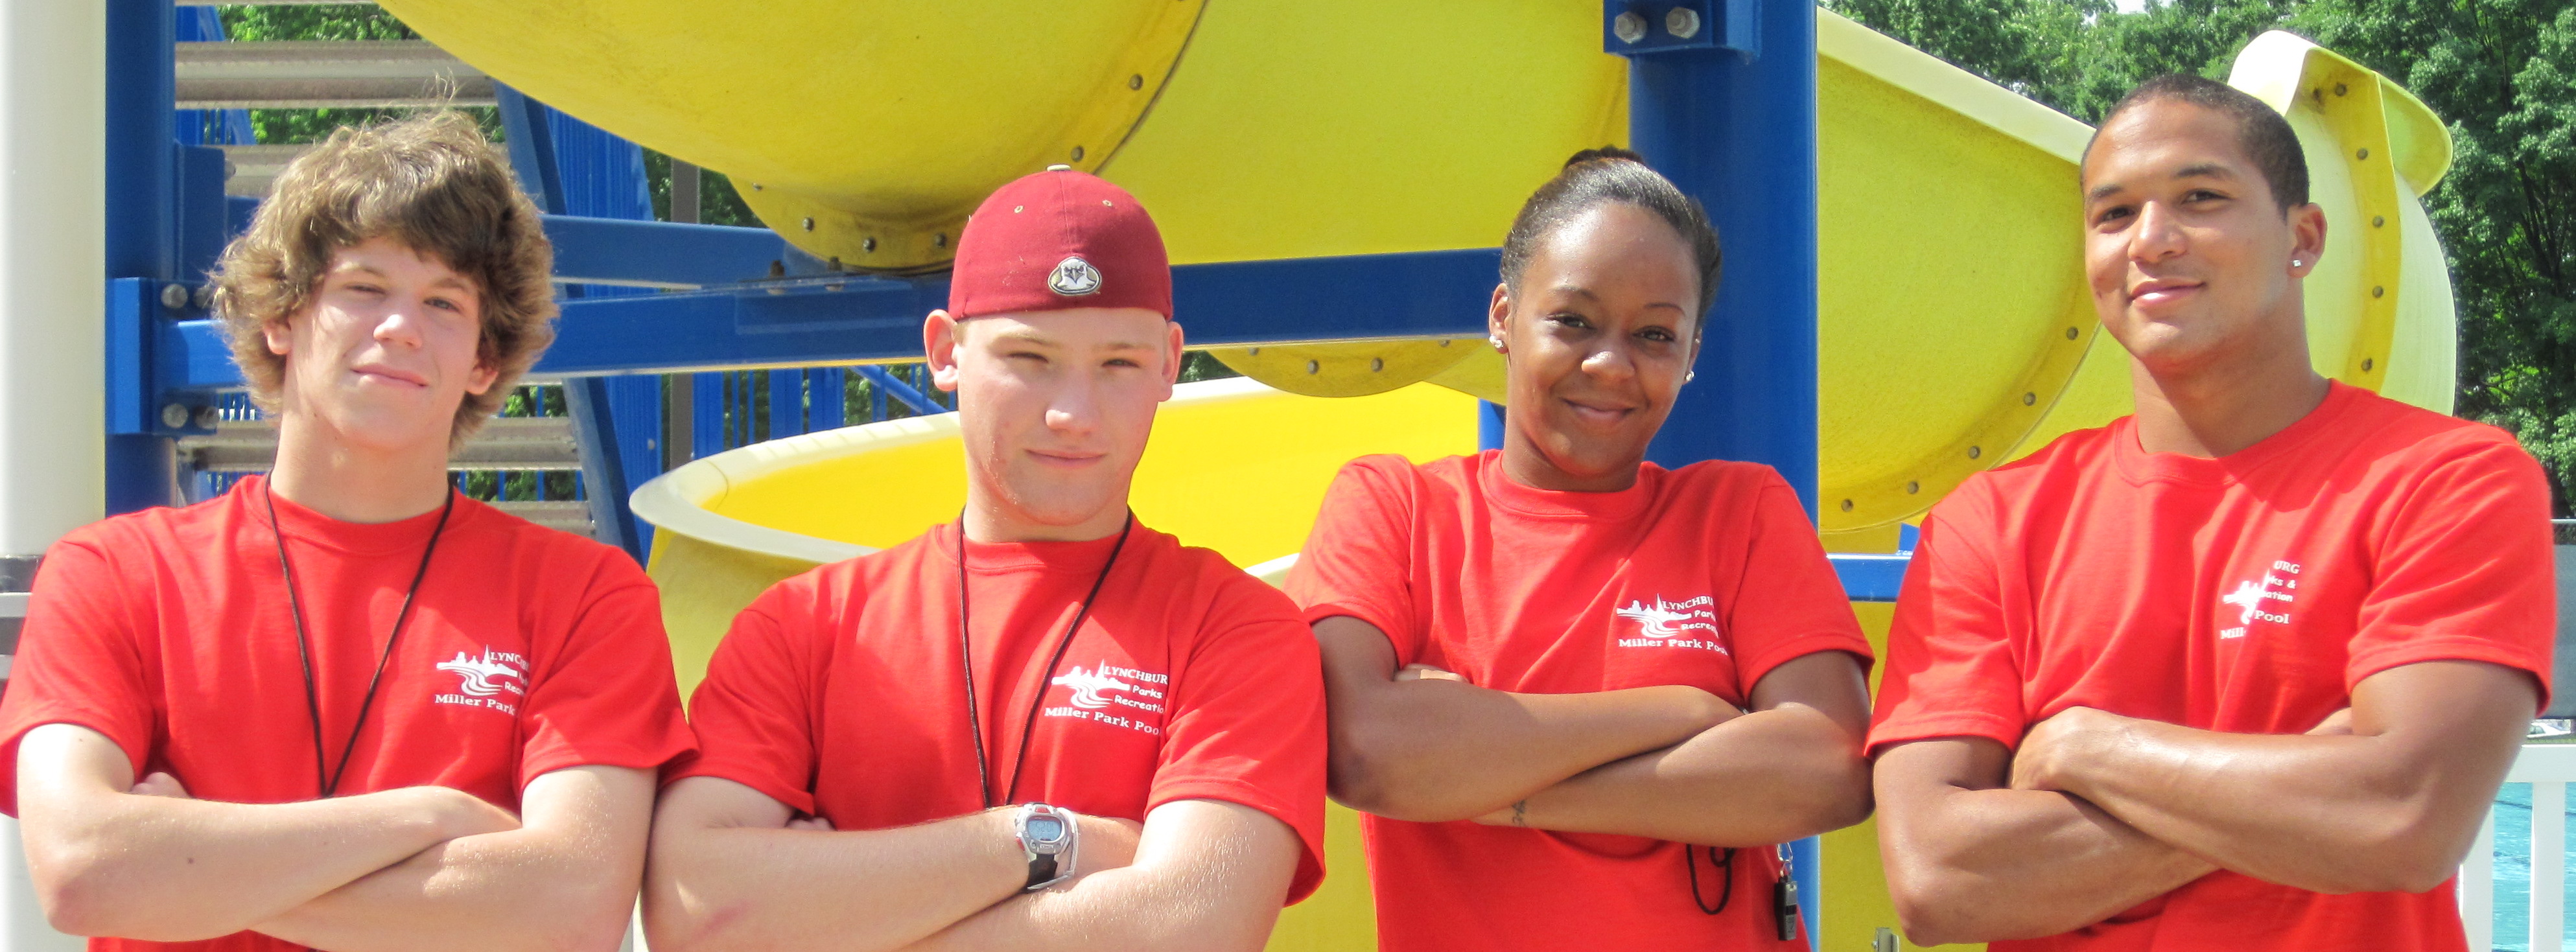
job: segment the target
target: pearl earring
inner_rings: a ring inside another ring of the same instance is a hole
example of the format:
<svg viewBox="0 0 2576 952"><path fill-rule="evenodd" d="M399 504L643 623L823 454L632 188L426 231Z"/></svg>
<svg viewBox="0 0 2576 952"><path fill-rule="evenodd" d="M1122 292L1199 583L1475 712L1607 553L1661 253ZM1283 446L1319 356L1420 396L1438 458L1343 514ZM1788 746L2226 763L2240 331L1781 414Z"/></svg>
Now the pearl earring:
<svg viewBox="0 0 2576 952"><path fill-rule="evenodd" d="M1489 344L1497 351L1502 351L1505 347L1503 340L1499 335L1489 336Z"/></svg>

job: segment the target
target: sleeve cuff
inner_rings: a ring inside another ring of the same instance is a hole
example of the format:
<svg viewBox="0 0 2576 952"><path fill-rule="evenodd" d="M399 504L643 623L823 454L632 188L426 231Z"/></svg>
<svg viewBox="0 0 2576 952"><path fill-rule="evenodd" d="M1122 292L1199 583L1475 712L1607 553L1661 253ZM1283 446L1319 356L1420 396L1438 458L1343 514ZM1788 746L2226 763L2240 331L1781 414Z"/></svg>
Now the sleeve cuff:
<svg viewBox="0 0 2576 952"><path fill-rule="evenodd" d="M1829 651L1842 651L1853 655L1860 663L1864 680L1876 661L1871 647L1865 639L1846 632L1817 632L1770 644L1762 652L1739 658L1742 685L1749 699L1753 686L1774 669L1786 663L1808 655Z"/></svg>
<svg viewBox="0 0 2576 952"><path fill-rule="evenodd" d="M1948 737L1980 737L1995 740L2009 750L2016 749L2022 737L2024 725L2017 720L1985 712L1960 711L1910 718L1893 719L1873 727L1867 741L1865 756L1874 759L1891 746L1908 742Z"/></svg>
<svg viewBox="0 0 2576 952"><path fill-rule="evenodd" d="M782 783L756 769L750 769L746 765L725 763L708 759L700 755L662 777L661 785L665 788L680 780L695 777L710 777L739 783L772 798L801 815L812 816L815 812L815 803L811 792Z"/></svg>

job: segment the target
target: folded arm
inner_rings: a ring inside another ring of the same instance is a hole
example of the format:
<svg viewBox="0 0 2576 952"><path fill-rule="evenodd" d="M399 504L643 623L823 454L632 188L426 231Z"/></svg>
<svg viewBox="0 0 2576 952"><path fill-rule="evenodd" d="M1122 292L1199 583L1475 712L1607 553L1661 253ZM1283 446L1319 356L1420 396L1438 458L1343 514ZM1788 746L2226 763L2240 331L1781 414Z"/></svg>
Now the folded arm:
<svg viewBox="0 0 2576 952"><path fill-rule="evenodd" d="M2353 692L2349 731L2301 735L2245 735L2205 731L2080 709L2064 712L2033 728L2014 767L2014 785L2079 795L2137 830L2234 871L2272 882L2327 893L2428 890L2454 875L2512 762L2539 696L2531 675L2515 669L2474 661L2435 661L2392 668L2359 681Z"/></svg>
<svg viewBox="0 0 2576 952"><path fill-rule="evenodd" d="M793 809L748 786L721 778L691 777L672 784L660 799L646 881L644 917L651 946L668 951L783 948L898 949L917 943L1019 894L1028 874L1027 859L1014 838L1010 810L990 810L912 826L875 830L833 831L823 822L797 820ZM1076 872L1085 876L1126 864L1136 845L1135 823L1083 815Z"/></svg>
<svg viewBox="0 0 2576 952"><path fill-rule="evenodd" d="M416 787L334 799L271 805L232 804L188 799L176 780L157 773L138 786L128 757L115 743L92 729L70 724L49 724L26 733L18 749L19 806L30 869L49 922L66 933L163 941L203 940L252 928L450 839L515 829L515 818L469 795L440 787Z"/></svg>
<svg viewBox="0 0 2576 952"><path fill-rule="evenodd" d="M1869 715L1864 675L1857 659L1842 651L1825 651L1793 659L1768 672L1753 690L1752 711L1702 731L1684 742L1592 768L1481 818L1480 822L1572 832L1614 833L1708 845L1745 847L1785 842L1857 823L1870 811L1870 770L1860 751Z"/></svg>
<svg viewBox="0 0 2576 952"><path fill-rule="evenodd" d="M924 952L1087 950L1257 952L1267 942L1303 850L1294 831L1283 822L1251 807L1221 801L1185 800L1165 804L1149 812L1131 864L1084 876L1068 886L1008 899L913 947Z"/></svg>
<svg viewBox="0 0 2576 952"><path fill-rule="evenodd" d="M1950 737L1896 744L1877 757L1875 776L1882 858L1895 907L1909 940L1922 945L2042 937L2091 925L2201 877L2214 869L2209 863L2148 836L2077 797L2057 792L2006 788L2011 752L1990 738Z"/></svg>
<svg viewBox="0 0 2576 952"><path fill-rule="evenodd" d="M1314 624L1324 661L1330 747L1329 786L1335 799L1358 810L1392 818L1428 822L1471 819L1496 811L1594 767L1680 743L1736 714L1733 708L1704 691L1685 686L1663 686L1584 694L1521 694L1496 691L1445 678L1399 678L1394 650L1379 628L1355 618L1336 616Z"/></svg>
<svg viewBox="0 0 2576 952"><path fill-rule="evenodd" d="M470 948L490 950L610 949L622 938L640 879L654 782L651 770L585 765L551 772L533 779L522 793L523 827L447 840L254 926L255 930L302 945L344 952L408 952Z"/></svg>

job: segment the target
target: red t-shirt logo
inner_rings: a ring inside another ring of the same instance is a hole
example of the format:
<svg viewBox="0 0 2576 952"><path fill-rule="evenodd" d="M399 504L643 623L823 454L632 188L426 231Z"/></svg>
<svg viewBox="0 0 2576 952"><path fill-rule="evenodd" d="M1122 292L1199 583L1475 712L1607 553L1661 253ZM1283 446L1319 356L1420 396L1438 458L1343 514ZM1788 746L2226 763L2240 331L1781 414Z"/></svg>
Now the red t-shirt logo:
<svg viewBox="0 0 2576 952"><path fill-rule="evenodd" d="M2298 564L2276 560L2271 569L2260 582L2243 580L2232 593L2221 596L2221 603L2241 609L2236 626L2221 629L2218 636L2222 639L2242 638L2252 623L2258 620L2278 624L2290 623L2287 605L2296 600L2292 593L2297 587ZM2278 612L2267 610L2267 600L2282 603Z"/></svg>
<svg viewBox="0 0 2576 952"><path fill-rule="evenodd" d="M436 665L437 669L458 675L460 679L459 693L434 694L433 703L484 707L515 715L515 704L499 700L500 694L523 695L527 661L518 653L494 651L487 645L478 659L460 650L454 659Z"/></svg>
<svg viewBox="0 0 2576 952"><path fill-rule="evenodd" d="M1051 679L1050 685L1069 689L1068 706L1044 708L1044 716L1086 719L1157 735L1169 681L1168 675L1114 665L1104 659L1091 669L1077 665L1068 673Z"/></svg>
<svg viewBox="0 0 2576 952"><path fill-rule="evenodd" d="M1728 652L1718 638L1712 597L1704 595L1677 602L1666 600L1658 594L1651 605L1633 598L1629 605L1616 609L1617 616L1638 623L1636 637L1616 637L1617 646L1625 648L1683 647ZM1704 632L1704 636L1692 635L1693 631Z"/></svg>

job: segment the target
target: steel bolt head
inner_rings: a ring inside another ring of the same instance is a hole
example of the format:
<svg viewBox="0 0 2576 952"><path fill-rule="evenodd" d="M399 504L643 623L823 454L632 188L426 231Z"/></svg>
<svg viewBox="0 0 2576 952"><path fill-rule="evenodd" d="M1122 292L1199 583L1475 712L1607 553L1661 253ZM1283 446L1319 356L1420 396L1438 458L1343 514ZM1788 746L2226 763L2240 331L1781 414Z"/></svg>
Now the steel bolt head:
<svg viewBox="0 0 2576 952"><path fill-rule="evenodd" d="M1612 33L1623 43L1634 44L1643 40L1647 33L1648 25L1645 19L1634 11L1620 13L1612 22Z"/></svg>
<svg viewBox="0 0 2576 952"><path fill-rule="evenodd" d="M209 405L196 409L195 414L195 423L197 427L210 430L216 429L221 421L221 414L217 407Z"/></svg>
<svg viewBox="0 0 2576 952"><path fill-rule="evenodd" d="M211 311L214 306L215 288L212 283L197 286L192 295L194 305L199 309Z"/></svg>
<svg viewBox="0 0 2576 952"><path fill-rule="evenodd" d="M176 429L184 427L189 423L191 416L189 409L183 405L176 403L165 404L161 411L161 419L166 428Z"/></svg>
<svg viewBox="0 0 2576 952"><path fill-rule="evenodd" d="M190 300L190 290L182 284L172 283L164 285L160 292L160 301L164 307L173 310L183 310Z"/></svg>
<svg viewBox="0 0 2576 952"><path fill-rule="evenodd" d="M1668 33L1679 39L1686 40L1692 39L1700 32L1701 20L1696 10L1686 7L1675 7L1668 12L1665 18L1665 27Z"/></svg>

